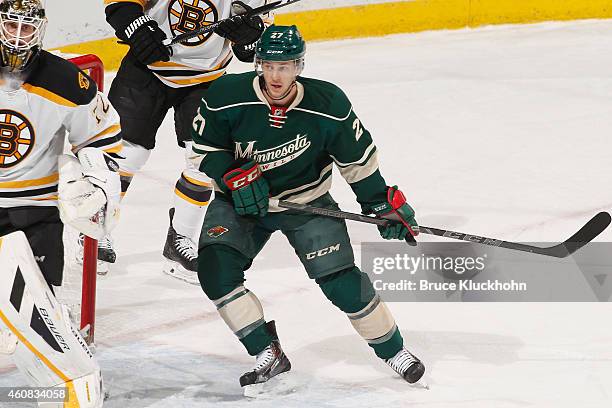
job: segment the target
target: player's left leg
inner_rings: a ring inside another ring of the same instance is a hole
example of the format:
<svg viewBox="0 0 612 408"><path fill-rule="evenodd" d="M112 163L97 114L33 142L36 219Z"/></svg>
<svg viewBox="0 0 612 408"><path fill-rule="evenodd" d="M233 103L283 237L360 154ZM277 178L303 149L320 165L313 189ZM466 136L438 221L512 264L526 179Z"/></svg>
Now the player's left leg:
<svg viewBox="0 0 612 408"><path fill-rule="evenodd" d="M310 215L288 215L283 231L296 251L310 278L314 279L325 295L332 303L346 314L356 331L373 349L377 356L382 359L411 384L418 381L424 373L424 365L403 347L403 339L393 317L385 304L376 293L367 275L360 271L354 264L354 255L344 220ZM318 207L338 209L337 205L328 194L311 203Z"/></svg>
<svg viewBox="0 0 612 408"><path fill-rule="evenodd" d="M164 249L163 254L167 260L163 272L192 284L199 284L197 273L197 243L207 207L212 197L213 191L211 181L206 175L195 168L191 159L193 155L191 138L192 124L198 108L209 84L203 84L198 86L176 90L174 105L174 116L177 141L180 146L185 147L185 153L186 165L175 185L173 205L170 211L170 224Z"/></svg>
<svg viewBox="0 0 612 408"><path fill-rule="evenodd" d="M253 259L269 239L272 230L260 225L261 220L251 217L241 217L235 211L233 205L222 196L218 196L211 204L206 215L199 244L200 248L199 259L199 277L202 287L208 298L213 301L221 317L243 345L249 354L257 357L253 369L241 376L240 381L242 386L265 382L274 376L289 370L291 366L280 345L273 321L265 322L263 308L257 296L246 287L244 273L250 266Z"/></svg>

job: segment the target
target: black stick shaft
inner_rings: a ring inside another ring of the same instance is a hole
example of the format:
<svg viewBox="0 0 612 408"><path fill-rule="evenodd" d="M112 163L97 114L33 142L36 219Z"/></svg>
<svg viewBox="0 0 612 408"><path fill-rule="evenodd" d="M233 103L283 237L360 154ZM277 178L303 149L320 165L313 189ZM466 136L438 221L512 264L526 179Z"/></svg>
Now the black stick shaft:
<svg viewBox="0 0 612 408"><path fill-rule="evenodd" d="M421 233L490 246L531 253L560 258L564 258L579 249L598 235L612 222L608 213L603 212L598 214L569 239L563 243L552 247L545 248L475 235L432 227L420 226L418 231ZM280 207L312 214L349 220L383 226L393 222L388 220L338 210L316 207L284 201L271 200L271 204Z"/></svg>

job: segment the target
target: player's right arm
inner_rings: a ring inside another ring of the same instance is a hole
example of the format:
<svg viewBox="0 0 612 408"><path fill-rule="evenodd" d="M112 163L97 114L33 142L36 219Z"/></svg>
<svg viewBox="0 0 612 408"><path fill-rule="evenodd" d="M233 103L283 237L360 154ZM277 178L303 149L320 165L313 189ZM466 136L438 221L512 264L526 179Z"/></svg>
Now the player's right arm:
<svg viewBox="0 0 612 408"><path fill-rule="evenodd" d="M144 13L144 6L148 0L103 0L106 6L105 10L107 22L115 29L116 36L130 45L130 51L136 58L139 61L145 65L149 65L155 62L162 61L169 61L170 55L170 50L161 42L166 38L166 34L159 28L158 23Z"/></svg>
<svg viewBox="0 0 612 408"><path fill-rule="evenodd" d="M207 101L203 99L202 103L197 112L193 120L192 134L193 144L192 150L195 154L191 161L196 168L205 173L214 180L218 190L227 191L224 187L223 176L236 164L229 120L224 110L217 110L209 106Z"/></svg>

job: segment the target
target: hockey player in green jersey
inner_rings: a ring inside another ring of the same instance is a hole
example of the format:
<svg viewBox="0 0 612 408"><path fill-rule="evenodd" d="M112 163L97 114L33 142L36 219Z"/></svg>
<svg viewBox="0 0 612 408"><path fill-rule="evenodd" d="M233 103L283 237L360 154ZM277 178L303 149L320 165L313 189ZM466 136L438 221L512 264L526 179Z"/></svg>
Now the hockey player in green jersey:
<svg viewBox="0 0 612 408"><path fill-rule="evenodd" d="M213 179L216 195L206 214L200 240L198 274L203 290L216 306L221 316L256 361L255 366L239 379L242 386L264 382L292 367L280 346L273 321L266 323L261 304L255 295L244 287L244 274L273 232L280 230L288 239L311 279L315 280L327 298L347 315L352 325L379 357L411 384L421 379L425 369L420 360L403 347L403 339L390 311L376 293L368 277L355 266L353 253L344 220L294 213L270 206L270 198L337 209L337 205L330 195L332 168L334 162L353 190L364 212L393 219L398 223L379 229L385 239L413 239L419 230L413 212L398 187L388 187L378 168L377 151L370 134L362 125L345 94L333 84L300 76L304 66L305 44L296 26L273 26L265 31L256 47L256 72L223 76L212 85L193 122L194 160L197 167Z"/></svg>

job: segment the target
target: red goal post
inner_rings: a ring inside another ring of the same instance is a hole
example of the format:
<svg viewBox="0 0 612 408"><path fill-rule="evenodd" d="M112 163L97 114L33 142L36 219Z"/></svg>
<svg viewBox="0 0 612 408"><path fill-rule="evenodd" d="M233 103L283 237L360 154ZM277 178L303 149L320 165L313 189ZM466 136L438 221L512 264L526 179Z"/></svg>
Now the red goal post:
<svg viewBox="0 0 612 408"><path fill-rule="evenodd" d="M80 329L88 327L86 340L89 345L94 341L95 316L96 292L97 264L97 260L98 246L97 241L89 237L85 237L84 244L81 297ZM96 56L92 54L88 54L70 58L68 60L87 73L96 83L99 90L103 92L104 86L104 66L102 61Z"/></svg>

